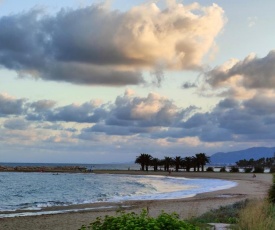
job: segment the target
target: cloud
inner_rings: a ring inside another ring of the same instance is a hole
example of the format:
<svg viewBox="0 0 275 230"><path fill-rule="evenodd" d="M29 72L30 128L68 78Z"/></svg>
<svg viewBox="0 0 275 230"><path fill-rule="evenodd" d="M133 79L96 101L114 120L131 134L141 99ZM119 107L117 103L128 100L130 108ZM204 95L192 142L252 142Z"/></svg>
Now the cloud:
<svg viewBox="0 0 275 230"><path fill-rule="evenodd" d="M273 50L268 53L268 55L262 58L258 58L255 54L251 54L241 61L234 60L230 65L224 64L226 65L219 66L210 71L206 73L207 81L211 86L216 87L220 87L229 86L228 82L233 81L237 84L247 89L274 89L275 85L275 51Z"/></svg>
<svg viewBox="0 0 275 230"><path fill-rule="evenodd" d="M5 121L3 125L6 129L19 130L26 130L29 126L29 125L24 119L18 118L13 118L15 119L10 119Z"/></svg>
<svg viewBox="0 0 275 230"><path fill-rule="evenodd" d="M117 97L114 107L111 110L110 116L106 119L106 124L114 125L118 124L122 121L128 122L127 125L131 124L133 126L140 127L169 126L175 124L180 121L191 112L191 110L197 109L194 107L183 110L177 107L174 102L170 100L155 93L149 93L147 97L142 97L134 96L130 97L126 95Z"/></svg>
<svg viewBox="0 0 275 230"><path fill-rule="evenodd" d="M4 117L10 115L20 115L24 110L24 105L25 99L16 99L6 94L0 94L0 118L1 116Z"/></svg>
<svg viewBox="0 0 275 230"><path fill-rule="evenodd" d="M255 17L248 17L247 19L248 23L248 27L250 27L250 28L255 26L257 21L258 21L258 17L254 16Z"/></svg>
<svg viewBox="0 0 275 230"><path fill-rule="evenodd" d="M184 89L197 88L197 85L195 83L185 82L184 84L183 82L182 88Z"/></svg>
<svg viewBox="0 0 275 230"><path fill-rule="evenodd" d="M47 110L54 107L56 104L56 102L52 100L41 100L31 103L30 107L32 107L36 112L40 112L46 110Z"/></svg>
<svg viewBox="0 0 275 230"><path fill-rule="evenodd" d="M275 138L275 106L274 93L265 93L255 94L253 97L241 100L234 98L226 98L222 100L212 109L207 112L201 112L198 107L192 106L185 108L181 108L175 105L174 101L155 93L150 93L144 97L137 96L134 92L128 89L125 94L117 97L114 102L109 102L102 105L96 101L92 101L79 104L75 103L57 107L54 101L46 100L41 100L30 103L27 99L16 99L6 95L1 95L1 110L6 112L1 118L2 130L27 131L30 127L30 121L33 121L31 128L42 140L42 133L47 132L47 137L51 139L50 137L60 136L63 132L67 135L71 135L74 140L85 140L99 136L112 137L126 137L130 139L135 137L146 138L153 140L165 139L169 142L184 138L196 138L203 143L233 142L265 141ZM36 139L35 135L31 137Z"/></svg>
<svg viewBox="0 0 275 230"><path fill-rule="evenodd" d="M142 70L154 71L157 78L156 83L160 84L162 77L158 67L161 62L161 70L201 69L201 61L215 43L215 39L223 27L225 22L223 10L217 5L203 7L198 4L186 5L173 3L168 5L163 11L154 3L147 3L133 8L125 12L110 10L100 5L93 5L85 8L71 9L62 9L55 15L48 15L40 10L35 9L17 14L0 17L1 32L0 37L0 65L6 68L17 71L20 77L29 77L55 81L63 81L78 84L101 85L117 86L142 84L146 81L142 77Z"/></svg>
<svg viewBox="0 0 275 230"><path fill-rule="evenodd" d="M54 102L50 101L39 101L39 107L43 106L43 110L31 112L28 113L26 118L29 120L35 120L55 122L58 121L68 122L87 123L95 123L106 117L107 111L96 104L98 102L92 101L81 104L76 103L60 107L52 108ZM33 108L33 104L37 107L37 102L36 102L31 105ZM46 110L45 106L49 106Z"/></svg>
<svg viewBox="0 0 275 230"><path fill-rule="evenodd" d="M75 103L62 106L57 106L53 100L42 100L31 102L26 99L17 99L7 95L1 95L1 104L17 105L11 112L0 118L0 143L11 146L37 148L52 152L55 147L64 151L80 151L89 152L88 149L99 150L103 148L102 152L106 153L121 147L125 151L136 146L136 152L145 150L159 152L170 149L174 153L180 150L180 145L192 150L196 148L218 149L222 146L238 145L242 147L246 145L260 145L264 143L268 143L275 138L275 101L274 93L264 93L256 94L250 98L240 100L232 97L225 98L220 101L208 112L203 112L196 107L180 108L170 99L155 93L150 93L146 96L138 96L134 91L127 89L124 95L119 96L112 102L101 104L95 101L91 101L79 104ZM36 118L31 121L30 117ZM162 150L158 150L161 145Z"/></svg>
<svg viewBox="0 0 275 230"><path fill-rule="evenodd" d="M172 101L155 93L151 93L146 97L139 97L127 92L122 96L117 97L114 104L109 107L106 118L89 128L83 129L83 132L97 132L104 133L108 135L147 135L149 136L153 133L164 128L172 126L176 126L198 109L197 107L192 106L185 109L178 108Z"/></svg>
<svg viewBox="0 0 275 230"><path fill-rule="evenodd" d="M256 96L250 99L242 101L238 101L233 99L226 99L217 104L215 108L211 112L206 114L209 126L207 130L204 130L206 123L202 123L201 127L204 132L201 140L204 140L203 136L207 136L207 132L211 133L216 130L220 130L223 137L228 137L224 139L228 141L232 140L237 141L241 141L270 139L274 138L275 134L274 127L275 129L275 124L268 119L275 116L274 104L275 102L274 98L271 98L263 95L261 96ZM187 123L194 118L197 114L196 114L188 120ZM193 127L197 127L194 124ZM216 142L218 139L217 135Z"/></svg>
<svg viewBox="0 0 275 230"><path fill-rule="evenodd" d="M175 139L191 137L196 137L203 143L225 143L223 142L246 143L251 142L255 145L256 142L260 143L269 141L275 138L275 104L274 95L260 94L248 99L243 100L239 100L232 98L227 98L222 100L211 110L204 113L198 112L194 113L189 117L184 120L177 126L170 126L165 129L153 130L151 133L151 137L156 139L163 138L173 138Z"/></svg>

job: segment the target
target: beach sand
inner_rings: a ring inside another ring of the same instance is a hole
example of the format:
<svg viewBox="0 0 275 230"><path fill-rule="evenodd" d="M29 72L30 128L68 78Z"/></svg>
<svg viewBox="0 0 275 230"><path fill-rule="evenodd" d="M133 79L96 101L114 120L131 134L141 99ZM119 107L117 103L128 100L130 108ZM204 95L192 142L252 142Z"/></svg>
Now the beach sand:
<svg viewBox="0 0 275 230"><path fill-rule="evenodd" d="M175 212L179 214L181 218L186 219L194 216L198 216L212 209L220 208L218 207L231 204L246 199L262 198L266 197L268 189L272 183L272 174L257 174L256 178L252 178L252 174L240 173L228 173L188 172L173 172L168 176L173 176L191 178L213 178L233 181L239 184L235 187L217 191L199 194L193 197L174 200L131 201L120 203L113 203L78 205L71 207L72 209L83 208L94 208L93 210L69 213L49 215L22 217L4 218L0 219L0 229L11 230L78 230L83 224L87 225L100 216L104 217L106 215L115 215L116 211L121 208L127 211L133 211L138 213L144 208L148 209L151 216L157 216L163 211L170 213ZM95 171L95 173L125 174L150 175L160 175L167 176L168 172L160 172L122 171L109 171ZM106 209L97 209L105 205ZM54 210L57 208L50 208L46 210Z"/></svg>

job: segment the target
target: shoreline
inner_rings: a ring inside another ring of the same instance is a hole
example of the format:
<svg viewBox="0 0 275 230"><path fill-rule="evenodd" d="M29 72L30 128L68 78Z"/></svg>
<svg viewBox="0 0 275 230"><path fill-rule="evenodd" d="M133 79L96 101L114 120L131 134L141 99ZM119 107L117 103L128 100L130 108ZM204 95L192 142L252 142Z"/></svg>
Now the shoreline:
<svg viewBox="0 0 275 230"><path fill-rule="evenodd" d="M267 194L268 189L272 183L272 174L265 173L263 174L257 174L257 178L253 178L251 173L230 173L208 172L172 172L169 176L173 177L199 178L218 179L233 181L238 183L237 186L227 189L209 192L198 194L192 197L179 199L139 201L126 201L113 203L109 202L69 206L72 212L57 214L48 214L36 216L11 217L5 218L0 218L0 229L12 230L19 229L39 229L52 230L56 229L61 230L71 230L80 228L83 224L87 225L98 217L108 215L115 215L116 211L121 209L127 211L139 212L144 208L148 209L151 216L157 216L163 211L168 213L177 212L181 218L186 219L194 216L198 216L206 212L211 209L215 209L221 206L232 204L245 199L264 198ZM93 170L94 173L124 174L139 175L155 175L168 176L167 172L162 171L158 172L151 171L145 172L141 171L121 170ZM53 207L42 209L50 212L69 208L66 205L65 207Z"/></svg>
<svg viewBox="0 0 275 230"><path fill-rule="evenodd" d="M76 166L14 166L16 167L8 166L4 166L0 165L0 172L30 172L30 173L34 172L38 172L57 173L90 173L93 171L84 167Z"/></svg>

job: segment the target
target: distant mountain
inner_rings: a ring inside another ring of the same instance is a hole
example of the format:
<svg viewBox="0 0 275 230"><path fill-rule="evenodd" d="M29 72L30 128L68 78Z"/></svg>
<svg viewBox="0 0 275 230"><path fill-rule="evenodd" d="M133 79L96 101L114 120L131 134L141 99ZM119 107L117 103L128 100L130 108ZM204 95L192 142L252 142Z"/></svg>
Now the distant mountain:
<svg viewBox="0 0 275 230"><path fill-rule="evenodd" d="M255 160L256 160L263 157L265 158L269 157L274 157L275 147L267 148L269 147L255 147L247 149L238 151L226 152L220 152L216 153L211 156L210 155L211 164L234 164L238 161L244 159L248 160L252 158Z"/></svg>

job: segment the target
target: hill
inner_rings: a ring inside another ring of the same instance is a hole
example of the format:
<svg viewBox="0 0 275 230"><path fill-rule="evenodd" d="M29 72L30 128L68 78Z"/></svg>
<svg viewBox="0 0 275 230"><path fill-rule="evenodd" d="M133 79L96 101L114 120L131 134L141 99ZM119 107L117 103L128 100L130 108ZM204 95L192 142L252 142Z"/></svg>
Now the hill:
<svg viewBox="0 0 275 230"><path fill-rule="evenodd" d="M229 152L220 152L216 153L211 156L210 155L211 164L234 164L238 161L244 159L248 160L252 158L256 160L263 157L266 158L274 157L275 147L252 147L254 148L250 148L242 150Z"/></svg>

